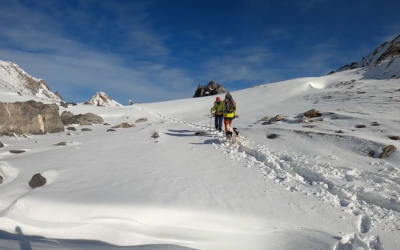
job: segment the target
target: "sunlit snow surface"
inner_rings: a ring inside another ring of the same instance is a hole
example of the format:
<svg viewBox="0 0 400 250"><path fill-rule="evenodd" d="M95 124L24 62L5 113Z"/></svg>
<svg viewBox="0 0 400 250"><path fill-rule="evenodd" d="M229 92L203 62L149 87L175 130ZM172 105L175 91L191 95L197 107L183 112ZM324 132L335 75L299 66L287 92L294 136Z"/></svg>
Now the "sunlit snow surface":
<svg viewBox="0 0 400 250"><path fill-rule="evenodd" d="M213 249L217 250L268 249L318 250L375 249L396 250L400 244L400 157L397 150L388 159L379 159L378 155L386 145L392 144L399 148L399 141L389 139L388 136L400 136L400 80L365 80L362 71L352 70L318 78L304 78L271 84L267 84L232 93L237 103L239 117L232 122L241 131L238 146L226 143L222 134L211 132L207 135L197 136L194 132L208 130L211 121L209 111L216 97L192 98L159 103L141 104L116 108L79 105L65 109L75 114L91 112L100 115L109 125L76 126L77 131L21 137L0 137L6 147L0 148L0 172L5 178L0 186L0 249ZM48 179L45 186L32 190L27 184L35 173L40 173ZM298 122L303 113L314 108L322 112L322 118L302 123ZM134 123L136 127L105 132L111 127L122 122ZM286 120L264 125L263 117L273 117L280 113ZM10 154L10 149L24 149L24 154ZM21 98L5 90L0 96ZM138 118L147 118L148 122L135 123ZM150 136L158 130L160 138L154 139ZM271 134L279 134L277 139L266 139ZM80 131L84 126L94 130L86 132ZM66 146L53 145L63 141L67 142ZM374 157L367 157L371 150L375 152ZM355 128L363 124L366 128Z"/></svg>

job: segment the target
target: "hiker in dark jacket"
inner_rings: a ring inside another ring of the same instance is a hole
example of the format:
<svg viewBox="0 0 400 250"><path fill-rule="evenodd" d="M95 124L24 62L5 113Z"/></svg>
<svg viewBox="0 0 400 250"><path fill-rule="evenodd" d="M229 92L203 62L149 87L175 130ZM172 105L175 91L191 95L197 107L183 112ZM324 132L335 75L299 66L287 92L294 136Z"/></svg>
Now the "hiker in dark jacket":
<svg viewBox="0 0 400 250"><path fill-rule="evenodd" d="M213 107L211 108L211 112L215 111L215 129L219 131L220 132L222 131L222 127L223 113L219 111L218 110L218 109L222 102L220 97L217 97L215 102L214 103Z"/></svg>

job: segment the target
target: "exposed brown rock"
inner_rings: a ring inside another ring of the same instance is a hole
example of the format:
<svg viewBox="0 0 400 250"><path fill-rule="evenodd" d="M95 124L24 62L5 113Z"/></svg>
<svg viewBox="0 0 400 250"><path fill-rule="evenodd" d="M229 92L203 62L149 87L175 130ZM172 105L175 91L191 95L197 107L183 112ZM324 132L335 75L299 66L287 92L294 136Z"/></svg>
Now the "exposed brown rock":
<svg viewBox="0 0 400 250"><path fill-rule="evenodd" d="M135 124L126 123L122 123L119 125L114 126L111 128L126 128L135 127Z"/></svg>
<svg viewBox="0 0 400 250"><path fill-rule="evenodd" d="M92 131L92 129L87 128L83 128L80 130L86 132L84 131L88 132L86 131Z"/></svg>
<svg viewBox="0 0 400 250"><path fill-rule="evenodd" d="M85 125L100 124L104 122L102 118L99 116L92 113L81 114L75 115L72 112L68 111L63 111L61 114L61 119L64 125L76 124Z"/></svg>
<svg viewBox="0 0 400 250"><path fill-rule="evenodd" d="M319 117L323 115L319 112L319 111L315 109L312 109L310 110L305 113L304 112L304 116L309 117L307 118Z"/></svg>
<svg viewBox="0 0 400 250"><path fill-rule="evenodd" d="M115 132L117 130L113 129L109 129L105 132Z"/></svg>
<svg viewBox="0 0 400 250"><path fill-rule="evenodd" d="M149 120L146 118L141 118L137 120L136 119L135 123L146 122Z"/></svg>
<svg viewBox="0 0 400 250"><path fill-rule="evenodd" d="M67 127L66 129L69 131L76 131L76 128L74 127Z"/></svg>
<svg viewBox="0 0 400 250"><path fill-rule="evenodd" d="M64 127L61 120L58 112L59 108L57 104L44 104L40 102L30 101L24 102L6 103L0 102L0 135L10 135L15 134L19 135L26 134L35 134L56 133L64 131Z"/></svg>
<svg viewBox="0 0 400 250"><path fill-rule="evenodd" d="M207 86L199 85L193 97L193 98L197 97L201 97L205 96L222 94L227 92L226 88L222 85L214 82L215 81L210 81L208 85Z"/></svg>
<svg viewBox="0 0 400 250"><path fill-rule="evenodd" d="M154 132L152 136L151 137L155 139L160 137L159 132Z"/></svg>
<svg viewBox="0 0 400 250"><path fill-rule="evenodd" d="M388 136L390 139L395 140L400 140L400 137L398 136Z"/></svg>
<svg viewBox="0 0 400 250"><path fill-rule="evenodd" d="M4 145L1 141L0 143L0 148L3 147L4 147Z"/></svg>
<svg viewBox="0 0 400 250"><path fill-rule="evenodd" d="M381 159L389 157L392 153L396 151L396 147L393 145L388 145L388 146L384 148L382 152L379 156L380 159L381 157Z"/></svg>
<svg viewBox="0 0 400 250"><path fill-rule="evenodd" d="M56 146L66 146L67 144L67 142L60 142L56 144L54 145Z"/></svg>

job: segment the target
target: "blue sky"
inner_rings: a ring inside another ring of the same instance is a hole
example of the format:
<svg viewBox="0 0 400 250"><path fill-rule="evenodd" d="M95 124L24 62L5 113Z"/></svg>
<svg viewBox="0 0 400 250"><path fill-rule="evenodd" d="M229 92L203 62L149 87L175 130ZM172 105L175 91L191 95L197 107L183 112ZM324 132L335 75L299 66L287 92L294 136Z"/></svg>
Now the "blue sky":
<svg viewBox="0 0 400 250"><path fill-rule="evenodd" d="M260 84L301 77L325 75L330 71L368 55L380 44L400 34L399 1L297 0L210 0L73 0L64 1L48 0L0 0L0 60L16 62L31 75L46 80L52 90L60 93L66 101L84 102L98 91L103 91L122 104L127 104L130 98L135 102L153 102L192 97L199 83L203 85L213 80L224 85L231 91L245 88Z"/></svg>

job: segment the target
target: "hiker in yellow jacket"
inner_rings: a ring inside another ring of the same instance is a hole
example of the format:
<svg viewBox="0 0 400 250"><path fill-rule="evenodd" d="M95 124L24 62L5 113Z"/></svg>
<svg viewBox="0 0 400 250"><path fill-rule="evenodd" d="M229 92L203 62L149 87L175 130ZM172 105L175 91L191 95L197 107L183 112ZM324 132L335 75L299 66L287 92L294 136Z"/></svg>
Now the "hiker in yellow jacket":
<svg viewBox="0 0 400 250"><path fill-rule="evenodd" d="M222 101L220 97L217 97L215 102L214 103L213 107L211 108L211 112L215 111L215 129L219 131L220 132L222 131L222 127L223 113L218 111L219 106L221 105Z"/></svg>
<svg viewBox="0 0 400 250"><path fill-rule="evenodd" d="M230 93L225 94L225 100L221 102L221 104L218 109L219 110L217 111L222 113L224 118L225 132L227 137L232 136L233 133L232 122L236 115L236 104Z"/></svg>

